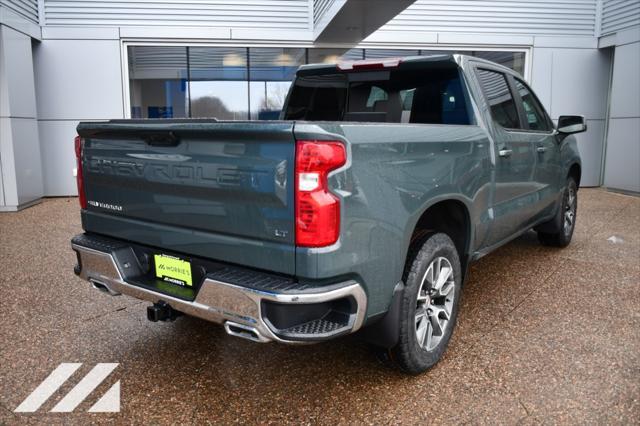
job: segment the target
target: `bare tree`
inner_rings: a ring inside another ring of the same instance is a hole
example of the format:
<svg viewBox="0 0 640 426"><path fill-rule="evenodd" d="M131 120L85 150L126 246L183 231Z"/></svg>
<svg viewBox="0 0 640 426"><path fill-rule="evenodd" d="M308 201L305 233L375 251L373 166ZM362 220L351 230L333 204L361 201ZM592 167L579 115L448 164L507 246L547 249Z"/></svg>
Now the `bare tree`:
<svg viewBox="0 0 640 426"><path fill-rule="evenodd" d="M228 109L222 100L217 97L211 96L205 96L191 100L191 116L195 118L208 118L213 117L219 119L234 119L234 113Z"/></svg>
<svg viewBox="0 0 640 426"><path fill-rule="evenodd" d="M269 92L268 96L265 98L263 98L260 106L261 110L273 111L274 110L280 110L284 104L288 92L288 88L281 85L274 85Z"/></svg>

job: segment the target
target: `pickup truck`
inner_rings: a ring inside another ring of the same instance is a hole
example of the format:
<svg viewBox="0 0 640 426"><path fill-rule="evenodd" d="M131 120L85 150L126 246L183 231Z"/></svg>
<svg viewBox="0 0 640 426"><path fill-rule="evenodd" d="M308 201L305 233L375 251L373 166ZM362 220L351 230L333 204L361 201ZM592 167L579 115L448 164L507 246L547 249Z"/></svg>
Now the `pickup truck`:
<svg viewBox="0 0 640 426"><path fill-rule="evenodd" d="M297 73L278 121L218 121L214 119L160 120L119 120L79 123L75 143L78 166L77 179L83 231L70 242L77 255L76 274L110 295L124 294L150 302L147 313L151 321L167 321L184 313L223 325L228 334L258 342L307 343L324 341L356 332L385 359L411 375L421 373L439 361L452 335L470 263L533 228L542 244L560 247L569 245L575 225L581 163L574 134L587 130L583 116L560 116L556 126L521 75L495 63L463 55L438 55L302 66Z"/></svg>

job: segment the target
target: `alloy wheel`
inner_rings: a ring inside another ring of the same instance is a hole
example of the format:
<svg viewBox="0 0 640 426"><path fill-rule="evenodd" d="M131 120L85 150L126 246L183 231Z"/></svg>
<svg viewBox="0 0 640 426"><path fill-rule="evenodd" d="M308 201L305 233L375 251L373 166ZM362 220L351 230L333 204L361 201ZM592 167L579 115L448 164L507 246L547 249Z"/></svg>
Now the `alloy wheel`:
<svg viewBox="0 0 640 426"><path fill-rule="evenodd" d="M565 210L564 215L563 228L565 235L569 236L574 226L576 211L576 193L574 188L569 187L567 192L566 199Z"/></svg>
<svg viewBox="0 0 640 426"><path fill-rule="evenodd" d="M418 343L423 349L430 351L437 347L444 335L451 318L455 293L455 283L452 265L446 257L436 257L429 265L422 280L417 296L415 318L416 336Z"/></svg>

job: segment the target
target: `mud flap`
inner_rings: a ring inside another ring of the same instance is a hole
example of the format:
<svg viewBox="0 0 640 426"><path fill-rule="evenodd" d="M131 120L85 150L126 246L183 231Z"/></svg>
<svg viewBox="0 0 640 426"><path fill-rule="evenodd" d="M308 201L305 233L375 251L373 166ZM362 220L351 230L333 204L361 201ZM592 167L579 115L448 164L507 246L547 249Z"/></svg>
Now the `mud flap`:
<svg viewBox="0 0 640 426"><path fill-rule="evenodd" d="M366 342L382 348L391 348L395 346L399 340L400 324L401 303L402 303L405 286L403 282L399 282L395 286L391 302L389 306L389 310L378 320L374 320L371 324L362 329L357 335Z"/></svg>

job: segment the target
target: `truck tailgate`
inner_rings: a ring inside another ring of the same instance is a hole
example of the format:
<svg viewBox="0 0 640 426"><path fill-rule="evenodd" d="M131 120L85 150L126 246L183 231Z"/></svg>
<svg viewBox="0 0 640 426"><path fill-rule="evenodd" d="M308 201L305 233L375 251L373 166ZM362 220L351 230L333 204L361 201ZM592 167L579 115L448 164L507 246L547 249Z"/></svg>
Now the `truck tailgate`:
<svg viewBox="0 0 640 426"><path fill-rule="evenodd" d="M104 123L81 123L77 131L84 141L82 159L85 192L89 208L82 212L85 231L98 233L178 252L292 274L295 268L293 175L294 171L295 141L293 134L293 122L154 122L117 121Z"/></svg>

